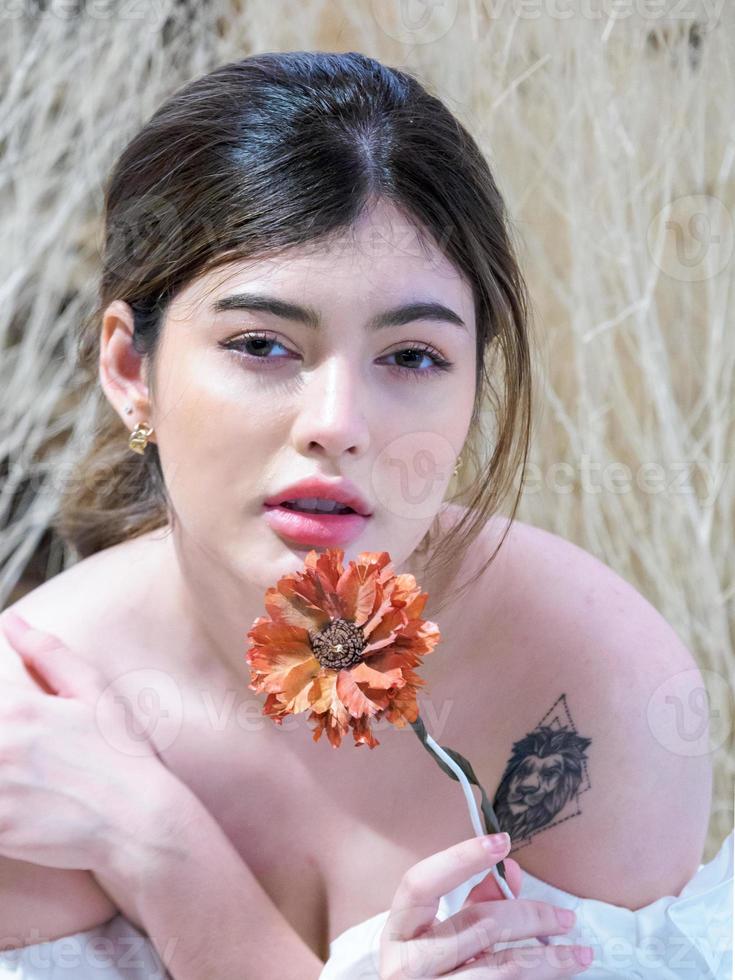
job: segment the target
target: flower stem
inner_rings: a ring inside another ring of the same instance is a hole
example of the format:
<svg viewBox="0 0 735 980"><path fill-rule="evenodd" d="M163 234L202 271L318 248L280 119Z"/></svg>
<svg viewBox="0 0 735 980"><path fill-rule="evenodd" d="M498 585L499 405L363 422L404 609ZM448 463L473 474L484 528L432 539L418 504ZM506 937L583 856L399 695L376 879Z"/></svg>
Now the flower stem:
<svg viewBox="0 0 735 980"><path fill-rule="evenodd" d="M498 833L502 831L487 794L479 782L468 760L455 751L445 746L441 746L429 735L421 718L418 715L416 721L410 724L417 736L430 753L437 757L437 763L444 772L460 782L466 799L474 831L477 836L482 836L487 833ZM497 867L496 881L507 898L515 897L507 883L504 863L500 861L492 869L494 873ZM471 789L470 782L480 789L482 797L482 814L484 818L485 828L483 828L477 803Z"/></svg>
<svg viewBox="0 0 735 980"><path fill-rule="evenodd" d="M436 757L437 763L443 771L460 782L469 808L471 820L476 836L482 836L486 833L502 831L489 799L467 759L457 752L445 746L440 746L427 732L422 719L417 715L416 721L410 723L422 744ZM499 862L490 869L504 896L511 899L516 897L508 885L503 862ZM476 800L472 792L470 784L476 785L481 790L482 804L482 812L486 830L482 826ZM537 940L544 945L549 945L549 939L540 935Z"/></svg>

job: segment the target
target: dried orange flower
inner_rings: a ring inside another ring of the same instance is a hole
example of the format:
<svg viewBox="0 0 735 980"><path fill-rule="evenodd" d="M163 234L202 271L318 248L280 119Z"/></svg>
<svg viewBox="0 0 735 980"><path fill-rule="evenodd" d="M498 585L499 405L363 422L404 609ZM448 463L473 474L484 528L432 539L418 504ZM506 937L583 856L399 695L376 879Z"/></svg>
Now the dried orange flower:
<svg viewBox="0 0 735 980"><path fill-rule="evenodd" d="M313 549L306 556L303 571L285 576L265 592L265 604L269 617L258 617L246 635L252 644L244 656L251 669L250 690L268 693L262 712L280 726L285 716L310 711L308 721L314 721L313 740L318 742L323 731L335 749L352 728L355 745L367 744L371 749L380 745L369 724L385 717L399 729L409 725L443 771L462 785L476 835L502 830L490 801L467 759L455 750L438 744L428 733L418 711L416 691L426 683L413 671L441 640L438 625L421 617L429 593L422 592L412 574L396 574L388 552L362 552L343 569L343 549L329 548L321 554ZM503 860L491 869L505 897L516 898L508 885ZM481 809L472 794L472 784L481 791Z"/></svg>
<svg viewBox="0 0 735 980"><path fill-rule="evenodd" d="M251 668L250 690L268 693L263 713L281 725L284 716L310 710L308 721L314 721L313 740L318 741L323 731L335 749L352 728L355 744L380 745L369 724L384 717L399 728L418 720L417 690L426 683L413 671L441 640L437 624L420 617L429 594L420 590L412 574L396 574L388 552L362 552L343 569L343 549L331 548L320 553L312 549L305 558L304 571L283 577L265 593L265 606L270 618L258 617L247 634L252 644L245 657Z"/></svg>

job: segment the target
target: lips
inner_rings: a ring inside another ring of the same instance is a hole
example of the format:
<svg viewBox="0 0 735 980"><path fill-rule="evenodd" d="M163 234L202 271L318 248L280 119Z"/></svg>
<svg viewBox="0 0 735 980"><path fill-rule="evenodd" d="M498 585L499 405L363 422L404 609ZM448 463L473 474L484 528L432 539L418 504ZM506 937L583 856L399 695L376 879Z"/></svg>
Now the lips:
<svg viewBox="0 0 735 980"><path fill-rule="evenodd" d="M265 506L277 506L288 500L303 499L311 498L332 500L342 505L351 507L357 514L366 517L371 515L372 509L354 484L344 478L329 480L318 475L314 475L282 489L265 500Z"/></svg>
<svg viewBox="0 0 735 980"><path fill-rule="evenodd" d="M310 500L286 500L281 502L279 506L304 513L313 513L318 515L340 513L355 513L354 509L345 505L339 504L335 501L326 501L317 498Z"/></svg>
<svg viewBox="0 0 735 980"><path fill-rule="evenodd" d="M370 517L358 513L342 514L316 514L299 511L276 505L265 504L264 520L276 533L298 544L320 547L331 547L350 544L365 529Z"/></svg>

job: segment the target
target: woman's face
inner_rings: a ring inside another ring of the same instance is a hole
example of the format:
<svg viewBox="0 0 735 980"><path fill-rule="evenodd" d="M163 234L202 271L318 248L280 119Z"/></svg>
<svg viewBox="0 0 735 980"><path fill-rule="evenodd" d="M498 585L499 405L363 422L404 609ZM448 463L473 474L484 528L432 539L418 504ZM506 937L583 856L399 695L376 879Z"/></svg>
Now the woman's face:
<svg viewBox="0 0 735 980"><path fill-rule="evenodd" d="M283 574L299 569L308 549L330 547L321 540L296 540L270 517L264 501L303 478L348 479L367 504L371 517L351 521L338 545L345 551L345 564L362 551L389 551L397 568L410 556L437 514L468 431L473 405L475 377L475 316L471 289L437 247L421 243L411 225L391 206L382 203L347 235L330 244L288 250L272 260L232 262L197 279L175 297L166 313L157 358L154 396L148 414L135 413L151 423L175 517L175 533L192 556L197 549L229 567L237 579L267 587ZM414 304L432 304L429 308L387 318L387 312ZM263 309L265 297L281 311Z"/></svg>

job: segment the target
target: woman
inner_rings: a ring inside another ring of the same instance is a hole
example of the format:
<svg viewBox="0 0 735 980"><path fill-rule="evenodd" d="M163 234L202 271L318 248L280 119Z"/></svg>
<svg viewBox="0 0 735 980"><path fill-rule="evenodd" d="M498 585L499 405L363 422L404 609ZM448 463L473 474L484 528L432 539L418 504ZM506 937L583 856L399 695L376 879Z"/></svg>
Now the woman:
<svg viewBox="0 0 735 980"><path fill-rule="evenodd" d="M677 971L669 941L687 938L696 918L664 916L685 887L696 893L710 804L711 770L707 754L692 757L647 724L646 705L697 668L669 626L634 590L584 551L530 526L505 522L496 512L526 454L530 427L530 365L527 299L502 200L478 146L451 113L411 76L359 54L290 53L261 55L223 66L175 92L122 151L107 187L105 251L99 302L80 339L81 364L104 394L92 443L66 493L55 525L82 560L15 604L35 632L7 619L1 907L9 976L43 976L64 938L74 940L75 977L97 976L88 954L95 939L113 943L104 975L203 977L500 976L511 959L530 977L646 975L638 940L663 939L654 976L702 976L706 953L693 941L689 963ZM434 735L466 754L495 799L520 860L506 861L516 901L505 900L491 877L470 891L466 884L508 852L471 840L457 789L405 731L381 729L379 752L314 745L302 714L276 729L249 688L245 637L274 581L301 568L307 553L340 546L346 563L365 551L389 551L396 570L410 572L431 596L425 612L441 625L442 646L423 671L432 695L420 709ZM351 505L352 517L307 516L321 496ZM446 502L453 472L465 467L468 504ZM595 946L592 967L568 956L571 946ZM492 395L494 432L482 432L481 405ZM127 940L140 960L129 975L120 955ZM556 909L578 909L577 921L563 925ZM725 846L708 871L724 877ZM503 380L489 371L497 355Z"/></svg>

